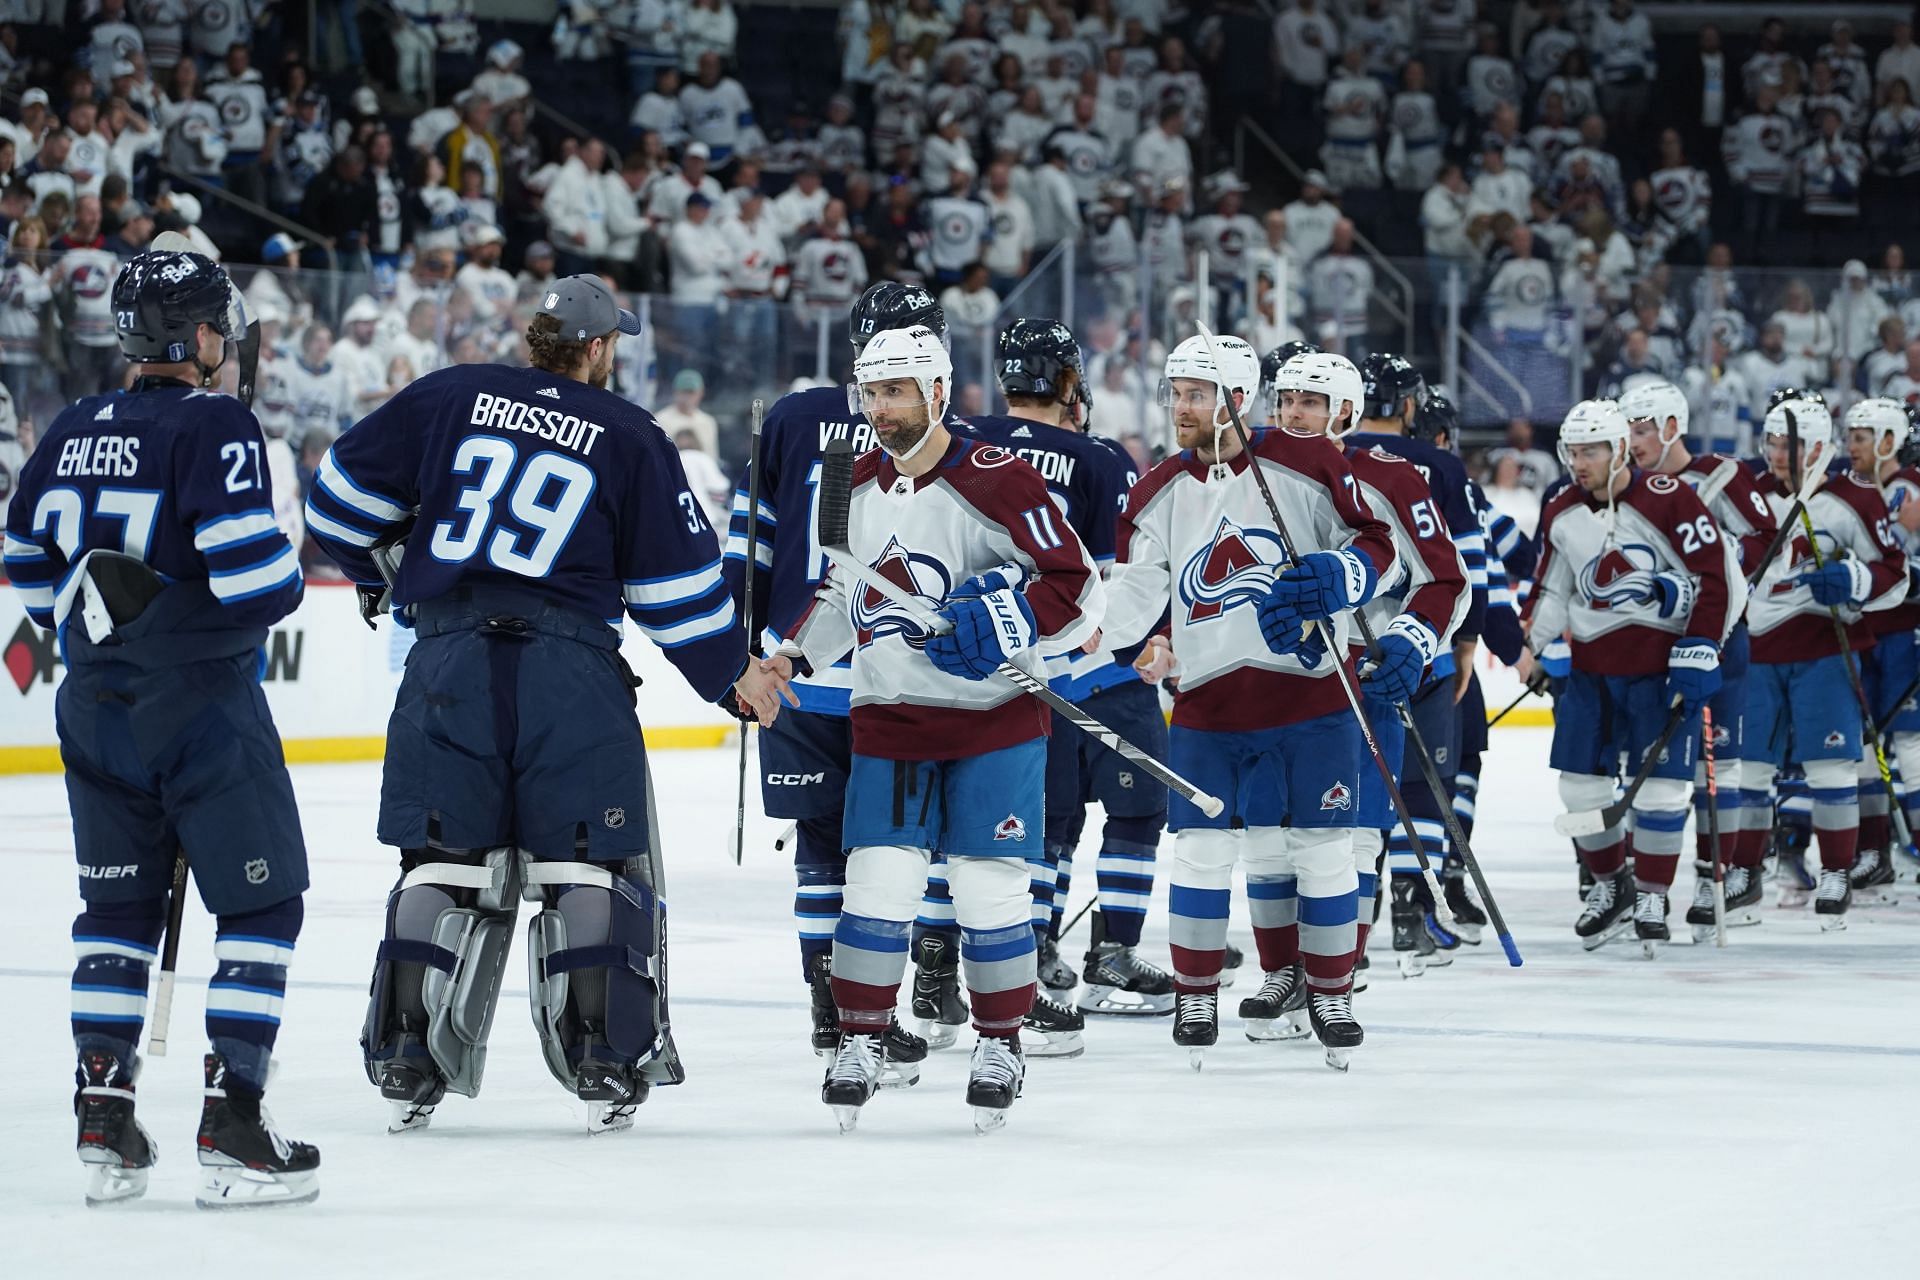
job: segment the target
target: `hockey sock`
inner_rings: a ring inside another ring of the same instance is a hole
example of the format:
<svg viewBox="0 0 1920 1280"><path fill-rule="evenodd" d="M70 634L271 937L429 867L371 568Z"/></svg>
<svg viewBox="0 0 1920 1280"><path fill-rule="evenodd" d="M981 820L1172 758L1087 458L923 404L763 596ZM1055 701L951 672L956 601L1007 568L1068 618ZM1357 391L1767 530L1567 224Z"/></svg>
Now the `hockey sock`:
<svg viewBox="0 0 1920 1280"><path fill-rule="evenodd" d="M1654 777L1643 783L1631 813L1631 832L1627 843L1632 855L1637 887L1643 890L1665 892L1672 886L1680 856L1684 848L1688 795L1692 783L1681 779Z"/></svg>
<svg viewBox="0 0 1920 1280"><path fill-rule="evenodd" d="M214 1052L226 1059L229 1092L258 1095L265 1090L269 1060L277 1037L289 963L304 918L303 899L296 897L260 912L218 916L215 946L217 969L208 990L205 1027Z"/></svg>
<svg viewBox="0 0 1920 1280"><path fill-rule="evenodd" d="M1086 810L1083 805L1075 805L1062 812L1053 812L1050 805L1045 827L1044 857L1055 872L1055 883L1047 935L1058 940L1072 880L1073 858L1084 828Z"/></svg>
<svg viewBox="0 0 1920 1280"><path fill-rule="evenodd" d="M1056 878L1049 932L1050 936L1057 940L1061 930L1064 912L1068 902L1073 870L1073 846L1061 845L1052 851L1050 855L1056 872Z"/></svg>
<svg viewBox="0 0 1920 1280"><path fill-rule="evenodd" d="M1106 939L1127 946L1138 946L1153 887L1155 858L1164 819L1157 817L1109 817L1104 826L1102 846L1096 868L1099 909L1104 918Z"/></svg>
<svg viewBox="0 0 1920 1280"><path fill-rule="evenodd" d="M1822 870L1847 870L1852 866L1858 846L1860 818L1857 786L1851 761L1808 761L1806 768L1813 829L1818 844Z"/></svg>
<svg viewBox="0 0 1920 1280"><path fill-rule="evenodd" d="M916 942L929 935L938 936L948 941L951 946L957 946L960 935L948 882L948 862L944 855L935 853L927 872L924 892L912 932L912 939Z"/></svg>
<svg viewBox="0 0 1920 1280"><path fill-rule="evenodd" d="M90 905L76 917L71 930L77 958L71 985L71 1028L77 1052L102 1051L113 1053L130 1070L144 1026L150 965L156 960L164 928L165 898L132 903Z"/></svg>
<svg viewBox="0 0 1920 1280"><path fill-rule="evenodd" d="M1250 871L1247 877L1248 904L1256 947L1263 972L1276 972L1290 967L1299 957L1297 877L1256 874Z"/></svg>
<svg viewBox="0 0 1920 1280"><path fill-rule="evenodd" d="M969 993L973 1025L982 1035L1007 1037L1015 1035L1033 1006L1036 992L1036 939L1026 918L1029 893L1027 865L1020 859L967 857L953 861L948 868L956 906L961 919L961 966Z"/></svg>
<svg viewBox="0 0 1920 1280"><path fill-rule="evenodd" d="M1298 879L1299 951L1308 986L1317 994L1340 994L1351 990L1356 954L1358 919L1357 881L1352 843L1354 833L1351 828L1327 829L1280 828L1249 832L1249 879L1255 873L1257 861L1252 852L1254 837L1270 833L1279 835Z"/></svg>
<svg viewBox="0 0 1920 1280"><path fill-rule="evenodd" d="M1766 789L1746 787L1744 781L1739 793L1740 807L1739 837L1734 846L1733 863L1750 869L1759 868L1764 860L1772 824L1772 805Z"/></svg>
<svg viewBox="0 0 1920 1280"><path fill-rule="evenodd" d="M840 846L839 819L809 818L797 823L795 920L800 950L803 981L809 981L815 956L831 952L835 928L842 909L845 872L845 851Z"/></svg>
<svg viewBox="0 0 1920 1280"><path fill-rule="evenodd" d="M1384 865L1385 832L1358 829L1354 834L1354 858L1357 882L1356 901L1356 959L1365 952L1368 932L1379 910L1379 881Z"/></svg>
<svg viewBox="0 0 1920 1280"><path fill-rule="evenodd" d="M1444 823L1437 817L1416 817L1413 824L1429 860L1436 869L1442 864L1448 851L1449 842ZM1387 847L1389 869L1394 874L1421 875L1419 861L1403 827L1397 826L1388 834Z"/></svg>
<svg viewBox="0 0 1920 1280"><path fill-rule="evenodd" d="M1470 838L1474 827L1479 779L1480 756L1474 755L1463 760L1463 769L1455 775L1452 806L1463 833Z"/></svg>
<svg viewBox="0 0 1920 1280"><path fill-rule="evenodd" d="M874 919L843 910L835 929L831 984L843 1032L868 1035L885 1031L891 1022L908 959L909 922Z"/></svg>
<svg viewBox="0 0 1920 1280"><path fill-rule="evenodd" d="M1214 829L1187 829L1176 834L1169 892L1169 938L1176 993L1209 994L1218 988L1226 940L1233 864L1243 843L1243 832Z"/></svg>

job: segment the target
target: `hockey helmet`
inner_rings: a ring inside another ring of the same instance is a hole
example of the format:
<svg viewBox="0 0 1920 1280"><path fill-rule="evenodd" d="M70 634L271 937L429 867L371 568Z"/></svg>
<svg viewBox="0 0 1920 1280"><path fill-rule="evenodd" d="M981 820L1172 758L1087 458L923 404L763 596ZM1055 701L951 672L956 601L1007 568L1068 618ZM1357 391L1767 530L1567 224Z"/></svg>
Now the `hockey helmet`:
<svg viewBox="0 0 1920 1280"><path fill-rule="evenodd" d="M1283 366L1276 378L1276 392L1291 391L1322 395L1327 399L1329 419L1328 432L1338 438L1358 429L1365 398L1361 373L1346 357L1334 353L1314 352L1296 357ZM1344 414L1347 420L1344 430L1335 426L1336 422Z"/></svg>
<svg viewBox="0 0 1920 1280"><path fill-rule="evenodd" d="M922 325L909 328L883 330L868 341L854 364L854 384L848 388L849 408L856 413L867 413L870 395L862 391L866 385L888 381L912 381L920 388L921 403L929 407L932 421L940 421L949 406L953 369L950 354L938 335ZM936 383L940 389L938 412L932 412Z"/></svg>
<svg viewBox="0 0 1920 1280"><path fill-rule="evenodd" d="M1911 410L1902 402L1884 396L1861 401L1850 408L1845 415L1844 424L1848 430L1865 429L1874 433L1874 457L1882 462L1896 458L1900 455L1912 434Z"/></svg>
<svg viewBox="0 0 1920 1280"><path fill-rule="evenodd" d="M1416 411L1425 398L1426 388L1423 376L1404 358L1391 353L1374 353L1366 356L1359 366L1364 400L1360 411L1363 418L1401 421L1405 412L1405 401L1411 396Z"/></svg>
<svg viewBox="0 0 1920 1280"><path fill-rule="evenodd" d="M1429 389L1425 402L1420 406L1408 431L1411 438L1434 442L1444 435L1450 445L1457 443L1459 431L1459 412L1449 396L1442 388L1434 387Z"/></svg>
<svg viewBox="0 0 1920 1280"><path fill-rule="evenodd" d="M1085 404L1090 417L1092 402L1079 346L1069 328L1054 319L1019 318L1002 331L997 342L996 365L1001 391L1008 396L1031 396L1059 402L1065 373L1072 371L1075 390L1070 404Z"/></svg>
<svg viewBox="0 0 1920 1280"><path fill-rule="evenodd" d="M1260 372L1258 357L1245 341L1232 335L1222 334L1214 337L1212 346L1218 350L1221 367L1217 369L1207 339L1198 335L1184 340L1167 356L1159 389L1161 406L1171 408L1175 401L1174 381L1184 379L1210 383L1222 392L1239 392L1245 407L1257 391ZM1216 398L1216 416L1226 405L1224 398Z"/></svg>
<svg viewBox="0 0 1920 1280"><path fill-rule="evenodd" d="M849 316L849 339L858 354L878 333L918 326L932 331L944 345L947 338L947 326L943 309L925 287L887 280L873 284L857 300Z"/></svg>

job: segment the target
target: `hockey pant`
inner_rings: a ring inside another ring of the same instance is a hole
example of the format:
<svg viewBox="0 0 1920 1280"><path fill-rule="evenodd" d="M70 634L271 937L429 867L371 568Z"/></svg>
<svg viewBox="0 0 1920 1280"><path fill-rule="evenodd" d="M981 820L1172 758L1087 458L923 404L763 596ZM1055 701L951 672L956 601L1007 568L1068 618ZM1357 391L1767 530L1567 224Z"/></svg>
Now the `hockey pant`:
<svg viewBox="0 0 1920 1280"><path fill-rule="evenodd" d="M1577 670L1568 679L1555 707L1555 731L1549 763L1560 773L1559 793L1568 812L1603 808L1617 799L1617 777L1637 772L1643 756L1663 731L1669 712L1664 673L1629 676L1602 676ZM1574 841L1593 876L1603 878L1619 872L1631 850L1637 884L1644 890L1664 892L1671 887L1683 847L1699 732L1698 716L1681 724L1621 823L1599 834Z"/></svg>
<svg viewBox="0 0 1920 1280"><path fill-rule="evenodd" d="M1789 753L1803 768L1811 804L1812 829L1823 869L1850 869L1858 847L1860 820L1859 766L1864 748L1858 705L1852 695L1843 658L1838 654L1804 662L1751 664L1740 781L1744 792L1768 793Z"/></svg>
<svg viewBox="0 0 1920 1280"><path fill-rule="evenodd" d="M1244 867L1251 921L1262 970L1271 972L1302 963L1310 989L1327 995L1350 991L1358 944L1354 831L1349 828L1254 827L1241 829L1189 828L1176 835L1170 877L1169 931L1176 992L1205 993L1217 990L1225 953L1232 874L1236 863Z"/></svg>

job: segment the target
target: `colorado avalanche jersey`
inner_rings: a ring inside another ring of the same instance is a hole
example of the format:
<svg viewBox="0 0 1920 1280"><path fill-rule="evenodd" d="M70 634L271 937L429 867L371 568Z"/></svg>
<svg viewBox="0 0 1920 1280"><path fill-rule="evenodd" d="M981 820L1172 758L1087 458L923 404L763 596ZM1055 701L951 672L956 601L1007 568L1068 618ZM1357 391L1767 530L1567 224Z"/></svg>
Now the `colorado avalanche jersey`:
<svg viewBox="0 0 1920 1280"><path fill-rule="evenodd" d="M1639 675L1665 672L1674 641L1684 636L1701 636L1720 644L1736 615L1729 601L1731 556L1705 506L1691 488L1670 476L1635 471L1611 511L1578 484L1565 485L1544 507L1537 539L1541 550L1537 583L1527 604L1528 642L1536 652L1570 631L1574 664L1582 671L1600 675Z"/></svg>
<svg viewBox="0 0 1920 1280"><path fill-rule="evenodd" d="M1911 512L1920 499L1920 470L1912 466L1902 466L1880 487L1888 507L1890 532L1905 554L1908 566L1909 582L1908 595L1898 606L1873 614L1873 630L1876 635L1920 628L1920 599L1915 598L1912 584L1916 572L1920 572L1920 532L1906 528L1901 521L1902 512Z"/></svg>
<svg viewBox="0 0 1920 1280"><path fill-rule="evenodd" d="M1830 477L1805 505L1824 565L1838 556L1855 563L1866 584L1863 603L1839 608L1853 648L1864 648L1871 643L1873 628L1860 624L1863 614L1893 608L1905 599L1908 579L1905 551L1895 542L1885 498L1875 486L1846 473ZM1754 662L1776 663L1808 661L1840 652L1828 610L1796 579L1816 568L1805 524L1796 519L1798 527L1755 585L1747 613ZM1768 474L1757 482L1778 519L1784 519L1794 500L1785 485Z"/></svg>
<svg viewBox="0 0 1920 1280"><path fill-rule="evenodd" d="M1750 574L1777 531L1776 516L1762 494L1753 473L1733 459L1711 454L1692 458L1676 477L1694 488L1714 518L1722 534L1737 546L1738 569L1742 577Z"/></svg>
<svg viewBox="0 0 1920 1280"><path fill-rule="evenodd" d="M1187 450L1161 461L1133 487L1120 522L1116 563L1110 576L1106 641L1116 646L1140 640L1171 609L1171 645L1180 663L1180 686L1174 701L1173 723L1197 729L1236 733L1313 720L1346 705L1329 658L1273 654L1262 637L1254 605L1266 595L1286 556L1244 450L1225 465L1207 465ZM1396 558L1391 531L1366 505L1344 456L1320 435L1281 429L1254 432L1252 449L1301 555L1323 550L1340 551L1357 598L1363 601L1395 574ZM1332 620L1335 657L1346 657L1350 624L1342 614Z"/></svg>
<svg viewBox="0 0 1920 1280"><path fill-rule="evenodd" d="M1456 640L1477 640L1483 629L1488 593L1488 572L1486 541L1464 464L1458 456L1427 441L1400 435L1361 431L1346 437L1346 445L1355 450L1375 448L1408 460L1424 480L1448 533L1466 568L1470 597L1466 614L1458 623Z"/></svg>
<svg viewBox="0 0 1920 1280"><path fill-rule="evenodd" d="M1369 509L1392 531L1397 567L1361 612L1377 637L1399 617L1412 616L1432 633L1432 678L1450 675L1454 668L1449 643L1466 616L1472 598L1465 561L1450 536L1427 483L1406 459L1377 446L1346 448L1346 458Z"/></svg>
<svg viewBox="0 0 1920 1280"><path fill-rule="evenodd" d="M5 568L31 618L42 627L63 629L80 593L76 568L94 550L121 552L142 560L169 584L200 583L210 595L206 608L182 629L206 635L209 656L244 651L264 642L266 627L292 611L302 597L303 581L297 557L274 521L263 437L253 414L235 398L167 382L146 389L81 399L57 415L23 468L8 512L4 548ZM212 634L230 628L224 644Z"/></svg>
<svg viewBox="0 0 1920 1280"><path fill-rule="evenodd" d="M718 701L746 668L746 637L723 578L717 541L688 485L677 452L650 414L606 390L535 369L466 364L420 377L339 437L316 470L307 508L307 528L354 582L371 585L382 581L368 549L418 513L392 595L400 609L468 587L507 587L529 592L618 626L621 606L706 699Z"/></svg>
<svg viewBox="0 0 1920 1280"><path fill-rule="evenodd" d="M860 453L875 447L872 429L863 416L850 413L845 389L836 386L792 392L776 401L763 421L760 451L759 520L753 535L755 573L753 630L768 653L788 636L811 604L829 564L817 541L817 506L822 454L829 441L846 437ZM851 661L843 659L792 681L803 711L847 716L852 679ZM750 467L735 493L725 551L725 575L734 600L742 601L748 556Z"/></svg>
<svg viewBox="0 0 1920 1280"><path fill-rule="evenodd" d="M1015 562L1030 574L1023 593L1036 621L1032 654L1041 659L1071 650L1090 638L1100 621L1104 602L1101 579L1071 526L1061 516L1039 474L1004 449L956 433L938 465L919 477L903 477L880 449L870 450L856 460L849 525L850 549L856 558L936 610L966 578ZM892 760L963 759L1024 742L1048 732L1047 708L1003 679L968 680L941 673L922 652L928 635L918 621L882 594L831 569L791 637L812 667L821 668L853 652L852 730L855 753Z"/></svg>

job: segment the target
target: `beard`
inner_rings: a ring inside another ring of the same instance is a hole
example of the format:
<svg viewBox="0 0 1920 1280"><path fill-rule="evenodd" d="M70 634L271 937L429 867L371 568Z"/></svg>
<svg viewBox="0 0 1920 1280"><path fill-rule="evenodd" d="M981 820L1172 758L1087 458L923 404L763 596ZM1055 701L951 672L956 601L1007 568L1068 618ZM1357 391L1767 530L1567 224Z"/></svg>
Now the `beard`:
<svg viewBox="0 0 1920 1280"><path fill-rule="evenodd" d="M887 452L897 458L908 454L925 439L932 425L930 416L924 415L917 421L873 423L877 440Z"/></svg>

